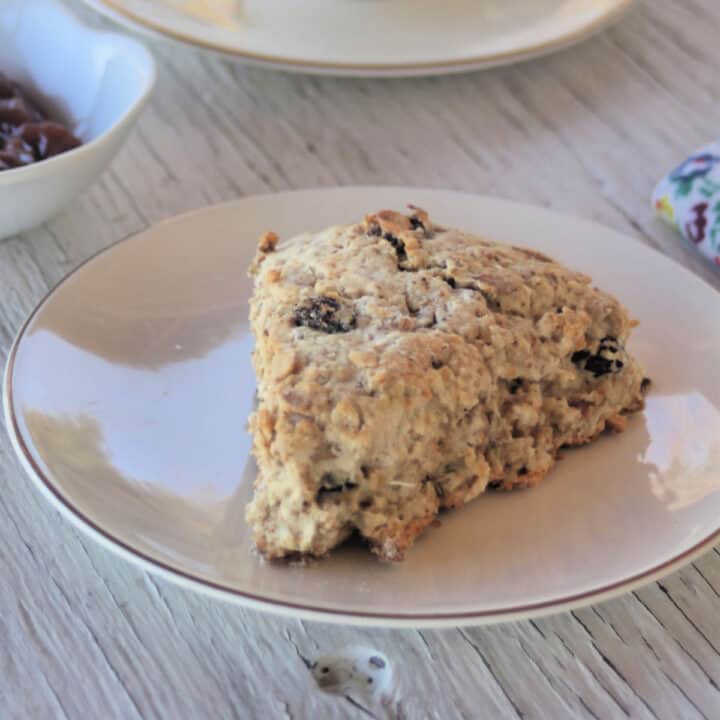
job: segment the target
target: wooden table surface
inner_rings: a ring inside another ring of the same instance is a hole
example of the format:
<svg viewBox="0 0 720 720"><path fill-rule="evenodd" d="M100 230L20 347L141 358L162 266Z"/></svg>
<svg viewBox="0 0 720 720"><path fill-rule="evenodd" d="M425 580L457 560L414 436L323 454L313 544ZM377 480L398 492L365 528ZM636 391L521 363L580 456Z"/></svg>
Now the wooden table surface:
<svg viewBox="0 0 720 720"><path fill-rule="evenodd" d="M178 212L247 195L294 188L359 184L409 184L465 190L539 204L600 221L658 248L720 288L720 274L651 214L648 197L656 180L689 152L720 135L720 2L716 0L643 0L618 26L571 50L514 67L445 78L374 81L294 76L250 68L179 46L151 41L159 66L159 83L133 135L108 172L60 216L40 228L0 243L0 351L3 361L20 323L50 287L96 250ZM540 620L488 627L419 632L344 628L277 618L217 602L149 575L83 537L49 507L22 472L3 432L0 442L0 716L4 718L472 718L720 718L720 552L716 549L665 580L608 603ZM397 701L385 708L319 692L305 664L346 644L365 644L387 653L397 676Z"/></svg>

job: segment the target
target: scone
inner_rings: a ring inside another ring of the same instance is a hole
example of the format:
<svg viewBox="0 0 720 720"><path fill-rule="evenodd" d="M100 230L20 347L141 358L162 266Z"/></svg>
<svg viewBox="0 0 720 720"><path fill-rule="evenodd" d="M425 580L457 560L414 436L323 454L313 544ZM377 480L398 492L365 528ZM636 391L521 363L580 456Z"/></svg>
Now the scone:
<svg viewBox="0 0 720 720"><path fill-rule="evenodd" d="M457 508L492 486L507 489L535 484L551 468L561 447L586 443L607 428L622 431L626 415L643 407L644 371L625 349L633 322L619 301L591 285L590 277L568 269L537 251L512 247L434 225L423 210L411 207L408 215L382 210L361 223L298 236L281 244L272 232L262 238L251 271L256 280L250 315L256 342L254 358L258 387L258 407L250 422L258 473L247 515L258 549L268 558L324 555L356 531L382 560L398 560L442 509Z"/></svg>

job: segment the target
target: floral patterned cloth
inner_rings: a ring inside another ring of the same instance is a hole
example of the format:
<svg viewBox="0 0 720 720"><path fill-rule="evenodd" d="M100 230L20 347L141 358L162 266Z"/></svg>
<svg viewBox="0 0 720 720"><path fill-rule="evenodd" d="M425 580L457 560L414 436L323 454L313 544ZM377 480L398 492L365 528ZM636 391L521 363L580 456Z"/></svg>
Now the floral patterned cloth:
<svg viewBox="0 0 720 720"><path fill-rule="evenodd" d="M720 267L720 142L716 142L693 154L659 183L653 194L653 206L659 215L682 233L684 237L695 245L700 252Z"/></svg>

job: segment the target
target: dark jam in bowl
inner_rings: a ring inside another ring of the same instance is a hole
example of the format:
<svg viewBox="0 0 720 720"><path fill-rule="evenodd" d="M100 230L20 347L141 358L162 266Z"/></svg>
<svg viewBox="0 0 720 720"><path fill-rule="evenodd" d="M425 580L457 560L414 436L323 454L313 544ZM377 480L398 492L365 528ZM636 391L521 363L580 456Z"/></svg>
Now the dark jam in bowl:
<svg viewBox="0 0 720 720"><path fill-rule="evenodd" d="M0 73L0 171L31 164L48 158L79 146L81 142L76 136L60 123L50 120L42 111L23 91L21 87Z"/></svg>

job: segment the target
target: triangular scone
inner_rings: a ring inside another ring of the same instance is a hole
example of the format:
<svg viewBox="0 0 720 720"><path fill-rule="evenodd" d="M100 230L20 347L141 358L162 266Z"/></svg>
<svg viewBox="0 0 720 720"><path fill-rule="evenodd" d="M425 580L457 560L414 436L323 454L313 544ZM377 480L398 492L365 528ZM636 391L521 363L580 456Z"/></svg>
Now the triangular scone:
<svg viewBox="0 0 720 720"><path fill-rule="evenodd" d="M247 516L258 548L266 557L323 556L356 530L383 560L398 560L442 509L458 507L491 487L510 488L535 484L552 466L561 447L586 443L607 428L622 430L626 414L643 408L643 370L624 348L633 323L619 301L590 285L590 277L570 270L535 251L511 247L434 225L423 210L412 208L409 215L383 210L356 224L300 236L279 245L272 232L263 237L252 269L256 286L251 306L259 405L250 422L259 471Z"/></svg>

